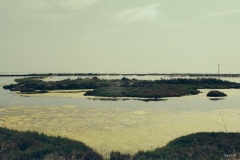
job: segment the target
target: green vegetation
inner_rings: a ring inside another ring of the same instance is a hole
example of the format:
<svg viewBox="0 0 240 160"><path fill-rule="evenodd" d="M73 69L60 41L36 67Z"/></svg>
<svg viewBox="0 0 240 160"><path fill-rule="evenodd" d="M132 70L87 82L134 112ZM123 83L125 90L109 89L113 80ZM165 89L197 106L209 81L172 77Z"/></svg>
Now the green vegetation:
<svg viewBox="0 0 240 160"><path fill-rule="evenodd" d="M110 154L110 160L169 160L167 159L176 160L183 160L210 159L214 160L228 158L239 158L240 144L240 133L225 133L221 132L215 133L214 132L210 133L202 132L204 133L198 133L192 134L178 138L170 142L164 147L149 151L140 151L133 155L125 154L115 151L117 152L112 151ZM40 134L36 132L32 132L28 131L24 132L2 128L0 126L0 159L6 160L11 159L27 160L48 159L55 159L94 160L102 160L102 156L95 152L84 144L80 142L75 141L60 137L46 136L44 133Z"/></svg>
<svg viewBox="0 0 240 160"><path fill-rule="evenodd" d="M152 159L165 160L196 160L209 159L216 160L228 158L239 158L238 152L240 151L240 133L217 133L211 132L213 133L200 133L192 134L178 138L170 142L164 147L160 148L150 151L140 151L132 156L126 154L122 154L119 152L112 152L110 155L110 160L145 160L149 159L154 160Z"/></svg>
<svg viewBox="0 0 240 160"><path fill-rule="evenodd" d="M108 97L99 98L93 97L95 98L88 98L89 100L93 100L108 101L123 101L132 100L136 100L146 102L155 102L162 101L166 101L169 99L158 98L160 99L145 98L115 98L117 97L111 98L112 97L108 98Z"/></svg>
<svg viewBox="0 0 240 160"><path fill-rule="evenodd" d="M175 77L173 76L180 77L178 76L183 77L185 76L190 77L188 76L193 77L240 77L240 74L205 74L187 73L189 74L183 73L166 74L164 73L150 73L136 74L132 74L112 73L41 73L23 74L18 74L20 73L14 74L9 73L5 74L0 74L0 77L12 77L32 76L39 76L43 77L48 76L90 76L88 77L97 76L168 76Z"/></svg>
<svg viewBox="0 0 240 160"><path fill-rule="evenodd" d="M28 131L26 132L22 132L14 130L10 130L5 128L0 128L0 159L6 160L13 159L25 160L44 159L89 159L89 160L94 158L98 159L102 159L101 155L100 155L84 144L76 141L67 139L67 138L48 136L44 134L40 134L36 132L32 132Z"/></svg>
<svg viewBox="0 0 240 160"><path fill-rule="evenodd" d="M153 98L172 97L176 97L186 95L194 95L199 93L198 89L217 89L240 88L240 84L238 83L220 80L218 79L186 79L154 80L156 81L145 80L129 79L124 77L120 80L101 80L96 77L89 79L85 79L79 78L74 80L68 79L63 80L54 82L45 82L38 78L33 78L21 79L15 80L19 83L4 86L3 89L9 89L12 91L20 91L23 93L45 93L51 90L64 90L87 89L94 89L86 92L85 95L91 96L114 97L130 97Z"/></svg>
<svg viewBox="0 0 240 160"><path fill-rule="evenodd" d="M14 81L18 83L22 83L27 82L33 80L40 80L44 78L45 77L37 76L35 77L28 77L15 79Z"/></svg>
<svg viewBox="0 0 240 160"><path fill-rule="evenodd" d="M224 93L219 91L211 91L207 93L207 97L223 97L228 96Z"/></svg>

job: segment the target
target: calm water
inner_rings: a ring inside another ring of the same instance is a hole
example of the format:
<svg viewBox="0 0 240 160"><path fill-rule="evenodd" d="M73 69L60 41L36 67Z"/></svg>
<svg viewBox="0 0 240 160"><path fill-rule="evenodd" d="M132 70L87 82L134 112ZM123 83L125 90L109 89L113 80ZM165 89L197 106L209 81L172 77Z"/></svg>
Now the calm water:
<svg viewBox="0 0 240 160"><path fill-rule="evenodd" d="M1 87L4 85L14 83L14 79L17 77L0 77L0 107L7 106L17 106L21 105L30 106L58 106L73 105L81 107L94 107L121 108L134 109L132 110L139 109L152 109L157 108L155 109L174 110L198 110L202 111L207 110L215 110L219 108L228 108L239 109L240 99L240 94L231 94L226 98L222 100L216 101L212 101L204 95L202 94L194 96L187 96L174 98L170 98L166 101L150 102L144 102L135 100L131 100L121 101L123 100L115 101L111 101L91 100L84 98L66 98L44 97L27 97L21 96L15 93L8 90L5 90ZM148 76L130 76L127 78L147 79L151 79L151 80L163 78L168 78L170 77ZM44 80L48 81L52 81L64 79L68 78L75 79L79 77L51 77ZM227 80L236 82L240 82L240 78L226 78L223 80ZM110 78L112 79L123 78L119 76L118 77L114 76L102 76L101 78L109 79Z"/></svg>
<svg viewBox="0 0 240 160"><path fill-rule="evenodd" d="M110 152L113 150L133 154L140 150L149 150L166 145L170 141L178 137L191 133L200 132L225 131L223 120L219 114L220 111L229 132L239 132L240 125L239 121L240 115L240 90L225 90L224 92L228 94L227 98L217 101L211 101L206 96L207 91L198 95L170 98L166 101L150 102L145 102L136 100L118 101L112 101L90 100L86 98L64 98L42 97L25 97L9 91L2 88L3 85L14 83L15 77L0 77L0 126L21 130L32 130L45 133L51 135L59 135L83 142L97 151L105 157L109 157ZM132 76L127 78L147 79L154 80L152 79L169 78L169 77L150 76L152 77L140 76L136 77ZM74 79L79 77L52 77L44 80L49 81L71 78ZM123 78L123 77L106 76L99 78L111 79ZM239 82L239 78L230 78L227 80Z"/></svg>

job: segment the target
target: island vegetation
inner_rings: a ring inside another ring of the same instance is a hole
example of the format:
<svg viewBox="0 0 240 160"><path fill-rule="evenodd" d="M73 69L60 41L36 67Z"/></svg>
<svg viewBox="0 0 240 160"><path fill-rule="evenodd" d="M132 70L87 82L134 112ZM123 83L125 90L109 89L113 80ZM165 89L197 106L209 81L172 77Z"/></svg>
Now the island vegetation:
<svg viewBox="0 0 240 160"><path fill-rule="evenodd" d="M20 77L39 76L43 77L48 76L90 76L88 77L97 76L155 76L180 77L240 77L240 74L219 74L201 73L203 74L197 73L147 73L137 74L131 73L127 74L119 73L35 73L25 74L17 73L13 74L9 73L4 73L6 74L0 74L0 77Z"/></svg>
<svg viewBox="0 0 240 160"><path fill-rule="evenodd" d="M90 89L84 95L90 96L113 97L130 97L151 98L176 97L187 95L195 95L199 93L198 89L219 89L240 88L240 84L238 83L209 78L209 79L204 78L198 79L180 79L182 78L174 79L146 80L129 79L125 77L121 79L105 80L107 79L100 79L97 77L87 78L67 79L59 81L52 81L48 82L44 81L39 77L27 77L29 78L16 79L17 84L6 85L2 88L7 89L14 91L19 91L22 93L30 94L39 93L45 93L52 90L69 90Z"/></svg>
<svg viewBox="0 0 240 160"><path fill-rule="evenodd" d="M223 97L227 96L225 93L215 90L211 91L210 90L207 94L208 97Z"/></svg>

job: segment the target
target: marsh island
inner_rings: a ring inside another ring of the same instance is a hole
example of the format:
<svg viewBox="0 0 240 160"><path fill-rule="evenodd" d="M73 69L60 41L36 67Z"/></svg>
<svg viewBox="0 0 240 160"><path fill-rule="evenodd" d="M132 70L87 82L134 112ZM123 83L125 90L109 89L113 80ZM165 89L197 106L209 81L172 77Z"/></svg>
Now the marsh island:
<svg viewBox="0 0 240 160"><path fill-rule="evenodd" d="M46 93L53 90L75 90L84 89L89 90L83 95L88 96L113 97L130 97L151 98L158 99L156 98L171 97L177 97L187 95L195 95L199 93L198 89L228 89L233 88L238 89L240 88L240 84L235 82L223 81L223 80L211 78L207 79L203 78L199 79L171 79L149 80L145 80L129 79L125 77L121 79L115 79L111 80L99 79L98 77L86 78L78 78L73 80L67 79L59 81L55 81L47 82L42 80L42 77L27 77L29 78L16 79L17 84L6 85L2 88L7 89L14 91L18 91L22 93L28 94L41 93Z"/></svg>

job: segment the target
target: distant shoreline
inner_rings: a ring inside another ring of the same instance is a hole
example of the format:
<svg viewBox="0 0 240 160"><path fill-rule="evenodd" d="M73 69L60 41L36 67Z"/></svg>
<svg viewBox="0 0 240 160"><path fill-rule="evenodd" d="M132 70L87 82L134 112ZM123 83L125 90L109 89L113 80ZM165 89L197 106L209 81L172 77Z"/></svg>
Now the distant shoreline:
<svg viewBox="0 0 240 160"><path fill-rule="evenodd" d="M200 73L170 73L166 74L162 73L155 73L137 74L130 74L112 73L43 73L37 74L39 73L34 73L32 74L0 74L0 77L14 77L31 76L163 76L176 77L174 76L189 77L187 76L192 77L240 77L240 74L222 74Z"/></svg>

